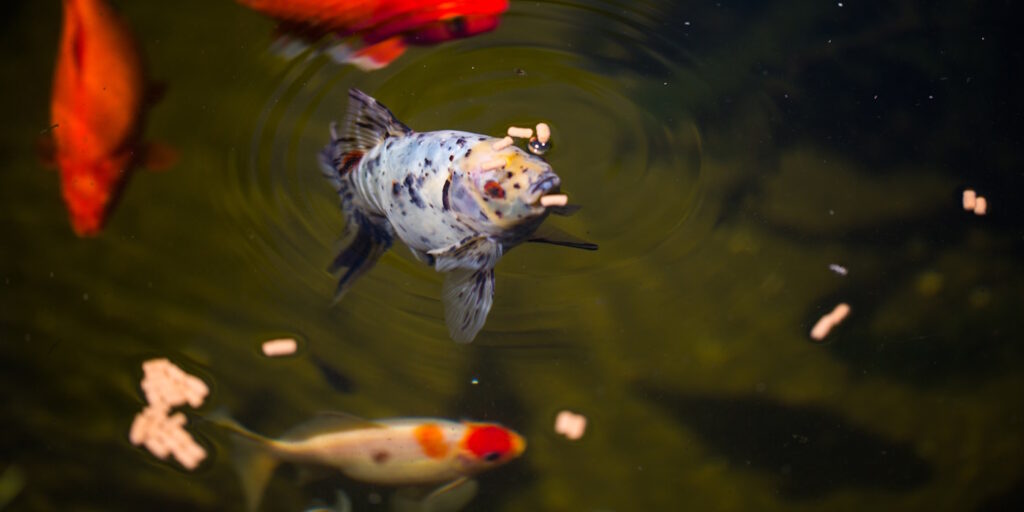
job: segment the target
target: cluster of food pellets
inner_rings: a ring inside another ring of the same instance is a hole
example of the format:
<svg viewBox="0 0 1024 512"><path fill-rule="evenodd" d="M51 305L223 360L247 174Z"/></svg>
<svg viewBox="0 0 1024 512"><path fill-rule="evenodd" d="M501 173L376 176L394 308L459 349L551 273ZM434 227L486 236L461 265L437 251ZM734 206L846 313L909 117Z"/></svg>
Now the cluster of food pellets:
<svg viewBox="0 0 1024 512"><path fill-rule="evenodd" d="M187 373L165 358L160 358L144 362L142 366L144 374L141 387L148 404L135 418L129 433L129 441L136 446L143 446L162 461L172 454L184 468L191 470L197 467L206 456L206 452L184 428L187 420L182 411L170 416L170 409L186 404L194 408L201 406L209 392L208 386L200 379Z"/></svg>
<svg viewBox="0 0 1024 512"><path fill-rule="evenodd" d="M527 139L529 151L539 156L547 152L551 148L550 139L551 134L549 125L543 122L536 125L536 137L533 129L511 126L507 130L507 136L492 145L493 150L497 151L510 146L514 143L514 138ZM541 197L540 204L545 207L554 207L565 206L568 202L567 196L563 194L552 194ZM502 161L484 162L483 170L489 170L501 167Z"/></svg>

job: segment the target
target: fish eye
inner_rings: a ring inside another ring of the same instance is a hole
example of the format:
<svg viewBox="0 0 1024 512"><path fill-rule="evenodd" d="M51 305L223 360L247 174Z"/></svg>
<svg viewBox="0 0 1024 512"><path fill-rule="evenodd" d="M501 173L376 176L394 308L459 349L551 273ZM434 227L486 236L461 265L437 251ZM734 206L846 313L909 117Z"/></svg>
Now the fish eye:
<svg viewBox="0 0 1024 512"><path fill-rule="evenodd" d="M496 451L492 451L485 454L480 458L488 462L493 462L498 460L502 455Z"/></svg>
<svg viewBox="0 0 1024 512"><path fill-rule="evenodd" d="M505 198L505 191L495 180L489 180L484 185L484 192L489 196L493 198L500 199Z"/></svg>

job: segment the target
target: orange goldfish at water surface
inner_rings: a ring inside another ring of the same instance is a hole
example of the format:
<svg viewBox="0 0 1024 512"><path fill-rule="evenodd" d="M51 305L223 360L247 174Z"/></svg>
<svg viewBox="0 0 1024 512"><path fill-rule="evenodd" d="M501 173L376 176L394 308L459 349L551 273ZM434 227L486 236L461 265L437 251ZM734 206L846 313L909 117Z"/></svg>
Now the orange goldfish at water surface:
<svg viewBox="0 0 1024 512"><path fill-rule="evenodd" d="M99 233L130 171L148 159L170 159L169 150L151 151L142 143L141 137L149 91L138 46L127 24L102 0L63 0L64 18L57 59L51 105L51 117L53 128L54 158L60 170L62 191L74 232L80 236L93 236Z"/></svg>
<svg viewBox="0 0 1024 512"><path fill-rule="evenodd" d="M241 4L281 21L280 32L314 40L328 33L347 41L330 51L335 60L354 64L364 69L378 69L386 66L401 55L409 45L428 45L471 36L493 30L498 26L501 14L508 10L508 0L452 0L448 1L426 0L236 0ZM361 47L356 51L353 42L357 39L361 39Z"/></svg>

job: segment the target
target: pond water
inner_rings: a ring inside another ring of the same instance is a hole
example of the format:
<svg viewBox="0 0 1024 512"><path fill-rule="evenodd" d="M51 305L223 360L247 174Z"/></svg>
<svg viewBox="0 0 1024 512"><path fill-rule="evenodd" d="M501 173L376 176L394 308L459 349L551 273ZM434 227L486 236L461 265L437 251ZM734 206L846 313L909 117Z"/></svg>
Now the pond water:
<svg viewBox="0 0 1024 512"><path fill-rule="evenodd" d="M386 68L368 73L308 49L289 59L270 51L274 22L231 1L113 2L138 36L151 76L166 84L166 94L150 111L145 136L175 147L179 160L168 171L136 171L100 236L79 239L69 225L57 174L41 162L36 145L46 128L61 16L59 1L4 4L0 149L0 314L2 406L0 508L11 510L243 510L244 502L224 436L202 418L224 410L255 431L274 436L326 409L372 418L423 417L495 421L521 432L529 446L521 458L478 476L479 492L466 510L995 510L1024 499L1024 356L1019 327L1024 301L1021 132L1020 41L1004 3L767 1L513 1L494 32L409 51ZM343 117L352 86L374 95L415 131L453 129L501 136L509 125L551 124L553 147L546 156L580 213L545 221L601 246L595 253L529 243L506 254L497 266L494 308L475 342L467 345L450 341L440 299L442 277L398 244L335 305L329 264L342 246L345 219L316 162L332 121ZM128 442L129 425L144 404L141 363L165 356L210 385L210 395L186 427L211 454L195 472L156 458ZM388 489L332 475L309 484L291 467L276 472L263 498L263 510L304 510L344 489L357 510L387 510ZM587 432L574 442L554 432L555 416L565 408L587 416ZM819 343L808 335L817 320L840 303L850 304L850 315ZM260 354L260 342L281 336L299 339L297 355L273 360ZM985 216L961 208L962 191L972 189L989 201Z"/></svg>

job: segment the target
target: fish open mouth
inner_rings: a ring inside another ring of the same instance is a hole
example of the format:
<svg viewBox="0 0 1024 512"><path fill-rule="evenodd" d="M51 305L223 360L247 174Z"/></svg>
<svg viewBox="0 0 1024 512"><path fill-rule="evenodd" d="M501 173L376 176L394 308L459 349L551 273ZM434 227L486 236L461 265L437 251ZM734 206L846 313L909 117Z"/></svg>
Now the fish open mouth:
<svg viewBox="0 0 1024 512"><path fill-rule="evenodd" d="M536 198L532 201L536 203L540 201L542 197L551 192L557 192L560 184L560 181L557 175L553 174L535 182L535 183L529 187L529 193Z"/></svg>

